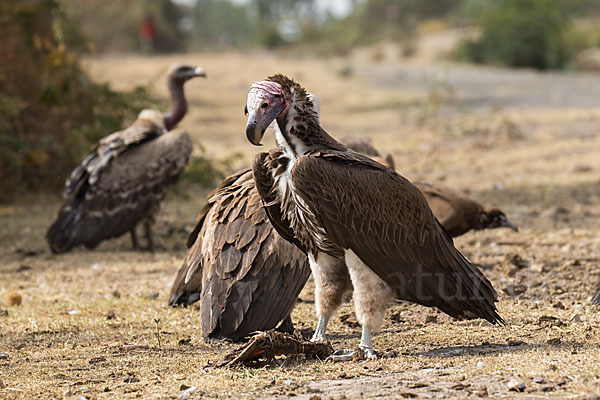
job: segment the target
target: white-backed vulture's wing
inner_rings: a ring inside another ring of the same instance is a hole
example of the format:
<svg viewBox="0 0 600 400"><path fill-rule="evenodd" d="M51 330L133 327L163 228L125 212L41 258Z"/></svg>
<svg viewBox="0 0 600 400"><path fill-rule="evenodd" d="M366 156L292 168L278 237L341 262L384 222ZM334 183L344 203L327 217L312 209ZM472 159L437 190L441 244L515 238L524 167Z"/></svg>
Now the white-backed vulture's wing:
<svg viewBox="0 0 600 400"><path fill-rule="evenodd" d="M183 131L174 131L163 134L162 128L145 120L137 120L130 128L106 137L73 173L67 184L67 197L60 211L57 219L49 229L46 236L53 252L64 252L80 244L93 248L106 239L119 236L133 229L141 220L152 217L166 193L168 187L174 183L185 170L193 146L190 137Z"/></svg>
<svg viewBox="0 0 600 400"><path fill-rule="evenodd" d="M291 172L294 191L303 199L308 209L318 220L332 242L345 249L350 249L368 266L393 288L399 298L428 306L434 306L456 318L480 317L494 323L503 322L494 305L497 295L489 282L477 268L469 263L453 245L452 239L445 233L433 214L421 192L407 180L395 172L357 153L329 150L302 156L297 159Z"/></svg>
<svg viewBox="0 0 600 400"><path fill-rule="evenodd" d="M199 220L197 227L190 236L188 252L171 291L169 305L190 304L199 299L201 313L202 333L205 338L227 338L235 340L245 337L255 331L275 328L279 322L289 316L310 274L307 258L300 250L280 237L269 222L249 169L226 179L212 195Z"/></svg>
<svg viewBox="0 0 600 400"><path fill-rule="evenodd" d="M72 171L71 175L67 178L63 195L66 198L77 195L80 190L85 190L87 185L93 185L104 170L109 166L111 161L120 154L134 146L155 138L165 132L164 128L150 120L146 119L137 119L131 126L121 131L115 132L105 137L99 141L95 149L88 153L82 162Z"/></svg>

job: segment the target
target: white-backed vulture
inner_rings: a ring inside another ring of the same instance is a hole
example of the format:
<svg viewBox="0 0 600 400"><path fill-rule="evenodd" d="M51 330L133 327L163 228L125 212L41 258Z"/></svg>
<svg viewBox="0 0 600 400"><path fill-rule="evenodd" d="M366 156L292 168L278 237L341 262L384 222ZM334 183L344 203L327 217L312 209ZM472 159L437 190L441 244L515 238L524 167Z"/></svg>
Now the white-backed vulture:
<svg viewBox="0 0 600 400"><path fill-rule="evenodd" d="M497 294L485 276L454 247L452 240L434 216L423 195L414 185L391 169L365 156L350 150L330 136L322 127L305 90L297 83L282 75L276 75L252 85L249 91L245 110L248 115L246 135L251 144L259 145L267 127L274 121L278 148L255 155L252 170L256 186L272 224L281 235L307 252L314 280L318 324L312 341L324 341L326 327L330 317L340 304L344 293L353 286L356 317L363 327L360 345L368 358L376 357L371 342L371 332L380 329L387 304L393 297L437 308L455 318L483 318L493 323L504 323L496 308Z"/></svg>
<svg viewBox="0 0 600 400"><path fill-rule="evenodd" d="M152 220L170 185L174 184L185 169L192 150L192 141L185 131L171 131L187 112L187 103L183 88L185 82L195 77L206 76L203 70L198 67L175 65L170 68L168 82L172 105L171 110L164 114L156 110L143 110L131 126L103 138L73 171L67 180L63 195L64 201L57 218L48 230L46 237L53 253L62 253L82 244L92 249L105 239L117 237L130 232L134 249L139 248L135 228L140 223L144 224L149 250L153 248L151 233Z"/></svg>

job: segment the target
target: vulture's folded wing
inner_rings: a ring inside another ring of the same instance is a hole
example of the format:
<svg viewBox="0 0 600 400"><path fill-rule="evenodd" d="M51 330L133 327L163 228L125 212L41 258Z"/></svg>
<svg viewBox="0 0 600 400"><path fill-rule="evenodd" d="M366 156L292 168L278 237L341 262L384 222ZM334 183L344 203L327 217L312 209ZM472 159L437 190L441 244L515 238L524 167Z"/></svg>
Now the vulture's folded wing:
<svg viewBox="0 0 600 400"><path fill-rule="evenodd" d="M497 294L489 282L477 268L469 263L453 245L451 240L434 216L421 192L407 180L393 171L357 153L332 150L312 153L298 158L292 170L292 182L295 191L306 203L334 243L346 249L350 249L368 266L393 288L399 298L430 306L434 306L456 318L482 317L491 322L502 322L494 304L497 299Z"/></svg>

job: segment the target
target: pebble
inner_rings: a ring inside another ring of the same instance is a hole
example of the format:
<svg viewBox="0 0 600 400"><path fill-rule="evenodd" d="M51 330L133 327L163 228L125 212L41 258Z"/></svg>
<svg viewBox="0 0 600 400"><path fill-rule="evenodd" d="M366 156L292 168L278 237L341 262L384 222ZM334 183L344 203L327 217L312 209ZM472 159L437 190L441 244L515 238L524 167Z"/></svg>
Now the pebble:
<svg viewBox="0 0 600 400"><path fill-rule="evenodd" d="M527 290L527 286L520 284L511 284L507 286L502 290L506 293L511 296L517 296L526 292Z"/></svg>
<svg viewBox="0 0 600 400"><path fill-rule="evenodd" d="M6 302L8 306L18 306L22 304L22 297L20 294L13 292L6 294Z"/></svg>
<svg viewBox="0 0 600 400"><path fill-rule="evenodd" d="M544 377L540 376L537 376L532 379L533 383L540 384L546 383Z"/></svg>
<svg viewBox="0 0 600 400"><path fill-rule="evenodd" d="M7 360L9 358L9 354L7 353L0 353L0 360Z"/></svg>
<svg viewBox="0 0 600 400"><path fill-rule="evenodd" d="M508 382L507 386L509 391L523 392L524 391L526 387L525 383L518 379L514 378Z"/></svg>
<svg viewBox="0 0 600 400"><path fill-rule="evenodd" d="M136 377L128 377L124 379L124 383L135 383L141 381Z"/></svg>
<svg viewBox="0 0 600 400"><path fill-rule="evenodd" d="M7 310L3 309L0 309L0 317L7 317L9 315Z"/></svg>
<svg viewBox="0 0 600 400"><path fill-rule="evenodd" d="M197 387L193 386L181 385L180 388L180 393L179 398L183 400L186 400L190 398L192 393L199 390Z"/></svg>
<svg viewBox="0 0 600 400"><path fill-rule="evenodd" d="M6 388L5 387L5 386L4 382L0 379L0 389Z"/></svg>

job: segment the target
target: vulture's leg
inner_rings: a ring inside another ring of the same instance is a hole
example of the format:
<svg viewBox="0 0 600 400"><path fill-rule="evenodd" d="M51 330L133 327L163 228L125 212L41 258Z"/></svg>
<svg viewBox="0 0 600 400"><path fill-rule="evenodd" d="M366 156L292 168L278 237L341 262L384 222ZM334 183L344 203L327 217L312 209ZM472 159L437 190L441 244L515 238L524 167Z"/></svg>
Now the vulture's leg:
<svg viewBox="0 0 600 400"><path fill-rule="evenodd" d="M130 231L130 235L133 249L135 250L139 250L140 249L139 244L137 238L136 229L135 225Z"/></svg>
<svg viewBox="0 0 600 400"><path fill-rule="evenodd" d="M308 255L310 268L315 282L315 301L318 320L318 324L311 341L316 342L323 342L327 341L325 334L328 321L337 308L341 305L344 293L350 289L350 277L343 260L331 256L325 253L320 252L315 255L311 254Z"/></svg>
<svg viewBox="0 0 600 400"><path fill-rule="evenodd" d="M345 259L350 275L354 289L353 297L355 308L356 317L362 328L362 334L359 346L364 352L366 357L372 359L376 359L376 355L373 349L371 341L371 333L377 331L381 327L388 303L392 301L394 297L394 293L390 286L384 281L364 263L360 259L352 250L346 250L345 255Z"/></svg>
<svg viewBox="0 0 600 400"><path fill-rule="evenodd" d="M147 250L151 252L154 252L154 245L152 235L152 222L154 222L150 219L146 219L143 224L144 224L145 235L147 240Z"/></svg>
<svg viewBox="0 0 600 400"><path fill-rule="evenodd" d="M281 323L278 327L277 330L278 331L286 333L290 333L290 334L294 332L294 326L290 315L288 315Z"/></svg>

